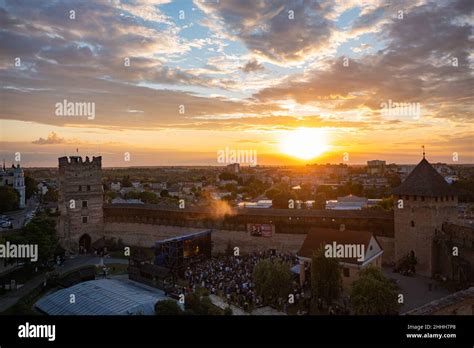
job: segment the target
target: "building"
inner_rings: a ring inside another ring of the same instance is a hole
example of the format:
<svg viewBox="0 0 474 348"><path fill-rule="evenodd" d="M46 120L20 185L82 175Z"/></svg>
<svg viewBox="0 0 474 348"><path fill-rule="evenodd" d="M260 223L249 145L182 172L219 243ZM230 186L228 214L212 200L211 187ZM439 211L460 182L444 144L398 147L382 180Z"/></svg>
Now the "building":
<svg viewBox="0 0 474 348"><path fill-rule="evenodd" d="M0 186L9 186L14 188L19 194L19 208L21 209L25 208L26 202L26 192L24 178L24 173L22 169L18 163L16 167L13 164L11 168L5 168L5 162L0 170Z"/></svg>
<svg viewBox="0 0 474 348"><path fill-rule="evenodd" d="M140 199L125 199L118 197L113 199L112 199L111 203L114 204L144 204L144 202Z"/></svg>
<svg viewBox="0 0 474 348"><path fill-rule="evenodd" d="M349 196L340 197L336 200L330 200L326 201L326 209L333 210L360 210L368 206L368 199L364 197L360 197L352 195L347 195Z"/></svg>
<svg viewBox="0 0 474 348"><path fill-rule="evenodd" d="M68 250L83 252L91 251L91 241L96 239L102 236L103 228L103 193L102 178L101 157L93 157L92 162L87 156L84 162L80 156L59 157L59 209L61 213L58 228L58 235L60 244Z"/></svg>
<svg viewBox="0 0 474 348"><path fill-rule="evenodd" d="M238 208L260 208L267 209L272 207L272 200L259 200L256 202L242 202L238 203Z"/></svg>
<svg viewBox="0 0 474 348"><path fill-rule="evenodd" d="M239 174L240 172L240 164L238 163L234 163L226 166L226 171L235 174Z"/></svg>
<svg viewBox="0 0 474 348"><path fill-rule="evenodd" d="M120 182L114 183L113 181L110 185L110 190L117 192L121 190L121 184Z"/></svg>
<svg viewBox="0 0 474 348"><path fill-rule="evenodd" d="M48 191L48 186L44 183L42 182L37 185L38 193L41 195L45 195Z"/></svg>
<svg viewBox="0 0 474 348"><path fill-rule="evenodd" d="M360 271L370 265L381 268L382 262L383 248L373 234L367 231L358 231L342 229L338 230L318 227L310 230L297 254L301 265L310 264L312 256L321 248L325 249L326 245L339 245L352 248L349 250L356 250L358 247L362 252L362 257L355 257L355 255L345 255L337 258L342 268L342 276L343 288L347 290L353 282L359 278ZM302 274L300 269L300 276Z"/></svg>
<svg viewBox="0 0 474 348"><path fill-rule="evenodd" d="M385 172L386 161L380 160L370 160L372 161L367 161L367 173L371 175L383 175Z"/></svg>
<svg viewBox="0 0 474 348"><path fill-rule="evenodd" d="M442 229L442 224L448 222L453 223L457 222L458 212L457 214L458 194L430 164L424 157L421 161L408 176L401 185L393 190L394 198L394 226L395 248L395 262L410 254L415 256L417 260L416 270L419 274L430 277L434 275L438 267L437 263L444 262L435 254L435 234Z"/></svg>

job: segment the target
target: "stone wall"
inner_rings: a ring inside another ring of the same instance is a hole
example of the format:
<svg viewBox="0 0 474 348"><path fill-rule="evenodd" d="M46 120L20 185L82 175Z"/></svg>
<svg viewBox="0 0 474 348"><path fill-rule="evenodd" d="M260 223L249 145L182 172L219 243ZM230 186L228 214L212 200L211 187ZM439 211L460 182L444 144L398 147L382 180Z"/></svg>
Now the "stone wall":
<svg viewBox="0 0 474 348"><path fill-rule="evenodd" d="M443 223L448 222L456 222L457 218L457 197L450 197L441 201L441 197L424 197L404 196L400 198L403 199L403 208L398 208L395 200L394 217L395 243L396 247L395 254L395 261L399 260L406 255L413 251L417 259L416 272L423 276L432 277L435 271L433 261L435 259L434 246L434 238L436 230L441 230Z"/></svg>
<svg viewBox="0 0 474 348"><path fill-rule="evenodd" d="M226 248L229 242L233 248L238 246L240 253L246 253L261 250L276 249L280 251L298 252L306 236L302 234L275 234L271 237L255 237L244 231L225 230L213 229L212 238L214 253L223 252ZM152 247L156 241L187 234L202 231L202 228L197 228L157 225L138 223L126 223L108 222L104 224L104 236L107 238L121 239L125 245L148 247Z"/></svg>
<svg viewBox="0 0 474 348"><path fill-rule="evenodd" d="M58 206L61 213L58 226L58 236L61 245L69 250L78 250L79 244L79 240L83 234L87 234L94 240L100 237L102 233L103 219L103 195L101 161L101 157L94 157L91 161L86 157L84 162L81 157L74 156L69 158L65 157L59 158L59 197ZM83 217L87 217L87 222L83 221Z"/></svg>

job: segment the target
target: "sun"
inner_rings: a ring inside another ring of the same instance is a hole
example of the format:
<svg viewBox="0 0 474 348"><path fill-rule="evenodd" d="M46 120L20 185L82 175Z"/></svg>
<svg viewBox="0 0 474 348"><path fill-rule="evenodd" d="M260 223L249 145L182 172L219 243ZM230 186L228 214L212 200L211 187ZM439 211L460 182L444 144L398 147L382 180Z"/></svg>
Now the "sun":
<svg viewBox="0 0 474 348"><path fill-rule="evenodd" d="M283 135L279 142L279 148L282 153L304 160L309 160L319 156L328 150L329 146L327 144L327 138L325 130L318 128L298 128Z"/></svg>

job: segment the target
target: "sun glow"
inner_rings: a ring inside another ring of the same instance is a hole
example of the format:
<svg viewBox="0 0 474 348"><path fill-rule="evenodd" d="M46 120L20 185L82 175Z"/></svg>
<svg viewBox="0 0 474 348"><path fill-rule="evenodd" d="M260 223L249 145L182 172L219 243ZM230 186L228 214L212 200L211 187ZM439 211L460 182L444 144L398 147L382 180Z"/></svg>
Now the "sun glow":
<svg viewBox="0 0 474 348"><path fill-rule="evenodd" d="M283 135L279 142L279 148L282 153L304 160L309 160L319 156L328 150L327 139L326 133L323 129L315 128L298 128Z"/></svg>

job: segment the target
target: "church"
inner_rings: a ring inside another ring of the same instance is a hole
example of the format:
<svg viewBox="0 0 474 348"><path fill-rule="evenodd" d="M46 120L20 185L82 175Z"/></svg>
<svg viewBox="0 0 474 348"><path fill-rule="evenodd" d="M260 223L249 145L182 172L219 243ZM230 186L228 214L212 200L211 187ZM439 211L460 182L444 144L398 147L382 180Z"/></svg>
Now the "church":
<svg viewBox="0 0 474 348"><path fill-rule="evenodd" d="M4 163L2 168L0 168L0 186L10 186L17 190L19 194L19 208L21 209L25 208L26 202L26 194L23 170L18 163L16 167L13 164L11 168L6 168Z"/></svg>

